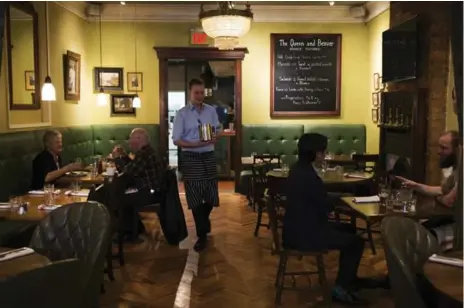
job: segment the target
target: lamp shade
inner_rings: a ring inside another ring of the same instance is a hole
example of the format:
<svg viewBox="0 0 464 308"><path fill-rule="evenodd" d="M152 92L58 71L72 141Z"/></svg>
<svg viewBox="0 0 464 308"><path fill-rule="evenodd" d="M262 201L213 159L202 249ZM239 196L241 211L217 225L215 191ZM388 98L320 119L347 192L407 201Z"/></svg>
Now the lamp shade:
<svg viewBox="0 0 464 308"><path fill-rule="evenodd" d="M141 108L141 100L138 95L136 95L132 102L132 107L135 108Z"/></svg>
<svg viewBox="0 0 464 308"><path fill-rule="evenodd" d="M101 87L100 92L97 96L97 106L106 106L108 102L108 95L105 94L102 88Z"/></svg>
<svg viewBox="0 0 464 308"><path fill-rule="evenodd" d="M49 76L47 76L41 90L41 100L44 101L56 101L56 91Z"/></svg>

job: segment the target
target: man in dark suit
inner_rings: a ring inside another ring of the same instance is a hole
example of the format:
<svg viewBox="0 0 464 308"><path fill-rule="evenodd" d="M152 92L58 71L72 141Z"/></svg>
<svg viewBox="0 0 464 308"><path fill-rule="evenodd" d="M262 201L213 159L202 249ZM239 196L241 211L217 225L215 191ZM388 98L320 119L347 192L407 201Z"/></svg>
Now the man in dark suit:
<svg viewBox="0 0 464 308"><path fill-rule="evenodd" d="M313 163L318 163L325 159L327 146L327 138L319 134L305 134L299 139L298 148L298 162L291 167L287 182L287 203L283 226L283 246L288 249L293 249L301 251L340 250L339 269L332 295L333 300L347 304L363 305L368 303L352 293L359 284L360 280L357 276L357 271L364 248L364 241L361 237L356 235L356 229L348 225L332 223L328 222L328 216L334 209L330 199L326 191L322 180L313 168Z"/></svg>

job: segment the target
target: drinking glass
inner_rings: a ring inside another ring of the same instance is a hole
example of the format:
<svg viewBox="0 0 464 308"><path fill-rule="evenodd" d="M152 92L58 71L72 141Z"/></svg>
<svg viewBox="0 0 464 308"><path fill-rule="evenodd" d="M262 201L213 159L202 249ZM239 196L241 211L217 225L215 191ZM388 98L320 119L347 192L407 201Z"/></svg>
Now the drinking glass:
<svg viewBox="0 0 464 308"><path fill-rule="evenodd" d="M45 183L44 186L44 193L46 194L51 192L52 194L54 191L54 186L53 184Z"/></svg>
<svg viewBox="0 0 464 308"><path fill-rule="evenodd" d="M258 154L256 152L252 152L251 155L252 159L253 158Z"/></svg>
<svg viewBox="0 0 464 308"><path fill-rule="evenodd" d="M380 205L382 206L386 206L388 201L388 198L390 194L390 190L388 186L385 184L380 182L378 190L378 195L380 199Z"/></svg>
<svg viewBox="0 0 464 308"><path fill-rule="evenodd" d="M20 205L19 198L15 196L11 196L9 199L9 205L11 209L17 209Z"/></svg>
<svg viewBox="0 0 464 308"><path fill-rule="evenodd" d="M286 164L282 164L281 170L282 170L283 175L288 175L289 171L289 166Z"/></svg>
<svg viewBox="0 0 464 308"><path fill-rule="evenodd" d="M82 159L78 157L78 158L75 159L75 163L78 164L82 164Z"/></svg>
<svg viewBox="0 0 464 308"><path fill-rule="evenodd" d="M417 201L417 197L416 195L412 195L409 201L408 207L408 211L414 213L416 212Z"/></svg>
<svg viewBox="0 0 464 308"><path fill-rule="evenodd" d="M72 192L74 193L78 193L80 190L80 182L77 180L73 182L72 185Z"/></svg>
<svg viewBox="0 0 464 308"><path fill-rule="evenodd" d="M338 179L343 179L344 175L344 167L342 166L336 166L335 169L336 174Z"/></svg>

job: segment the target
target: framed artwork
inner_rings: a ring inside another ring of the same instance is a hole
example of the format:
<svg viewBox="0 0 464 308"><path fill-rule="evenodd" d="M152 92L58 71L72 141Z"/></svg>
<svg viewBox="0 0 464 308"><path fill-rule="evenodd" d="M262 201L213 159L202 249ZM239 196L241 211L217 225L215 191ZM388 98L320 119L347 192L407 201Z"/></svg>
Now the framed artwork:
<svg viewBox="0 0 464 308"><path fill-rule="evenodd" d="M143 90L143 73L139 72L128 72L127 75L127 91L130 92L142 92Z"/></svg>
<svg viewBox="0 0 464 308"><path fill-rule="evenodd" d="M94 75L95 91L98 92L102 88L108 91L124 91L123 76L123 68L98 67L94 68L94 69Z"/></svg>
<svg viewBox="0 0 464 308"><path fill-rule="evenodd" d="M134 106L132 104L133 100L136 96L137 95L125 94L113 94L115 95L111 95L111 116L126 116L124 115L135 116L136 114L136 109L132 107Z"/></svg>
<svg viewBox="0 0 464 308"><path fill-rule="evenodd" d="M378 123L379 117L378 108L374 108L371 110L371 114L373 123Z"/></svg>
<svg viewBox="0 0 464 308"><path fill-rule="evenodd" d="M25 71L25 87L26 91L35 91L35 72L33 71Z"/></svg>
<svg viewBox="0 0 464 308"><path fill-rule="evenodd" d="M65 55L64 72L64 84L65 100L70 101L76 101L80 100L81 73L81 55L67 50L67 54Z"/></svg>
<svg viewBox="0 0 464 308"><path fill-rule="evenodd" d="M373 92L372 95L372 106L376 108L379 106L380 102L380 92Z"/></svg>
<svg viewBox="0 0 464 308"><path fill-rule="evenodd" d="M381 89L381 77L379 73L374 73L373 78L373 82L374 90L377 91Z"/></svg>

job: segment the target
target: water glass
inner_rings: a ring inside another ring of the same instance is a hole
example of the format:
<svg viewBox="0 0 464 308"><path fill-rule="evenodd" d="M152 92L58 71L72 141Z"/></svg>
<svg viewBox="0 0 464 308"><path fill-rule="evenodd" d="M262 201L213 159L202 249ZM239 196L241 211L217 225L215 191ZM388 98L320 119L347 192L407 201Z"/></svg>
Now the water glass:
<svg viewBox="0 0 464 308"><path fill-rule="evenodd" d="M378 195L380 199L380 205L382 206L386 206L388 202L388 199L390 195L390 191L389 187L385 184L379 184L378 193Z"/></svg>
<svg viewBox="0 0 464 308"><path fill-rule="evenodd" d="M251 155L252 159L253 158L258 154L256 152L252 152Z"/></svg>
<svg viewBox="0 0 464 308"><path fill-rule="evenodd" d="M11 196L9 199L9 205L11 209L16 209L20 206L20 202L19 198L15 196Z"/></svg>
<svg viewBox="0 0 464 308"><path fill-rule="evenodd" d="M75 163L78 164L82 164L82 162L81 157L80 159L79 157L75 159Z"/></svg>
<svg viewBox="0 0 464 308"><path fill-rule="evenodd" d="M344 177L344 167L342 166L336 166L335 168L335 172L337 176L338 179L343 179Z"/></svg>
<svg viewBox="0 0 464 308"><path fill-rule="evenodd" d="M412 195L409 201L408 207L408 211L414 213L416 212L417 200L417 196L413 195Z"/></svg>
<svg viewBox="0 0 464 308"><path fill-rule="evenodd" d="M44 185L44 192L45 194L49 193L53 193L54 191L54 185L52 184L47 183L45 184Z"/></svg>
<svg viewBox="0 0 464 308"><path fill-rule="evenodd" d="M73 182L72 185L72 192L74 193L78 193L80 190L80 182L77 180Z"/></svg>
<svg viewBox="0 0 464 308"><path fill-rule="evenodd" d="M288 175L289 171L289 166L285 164L282 164L281 168L283 175Z"/></svg>

